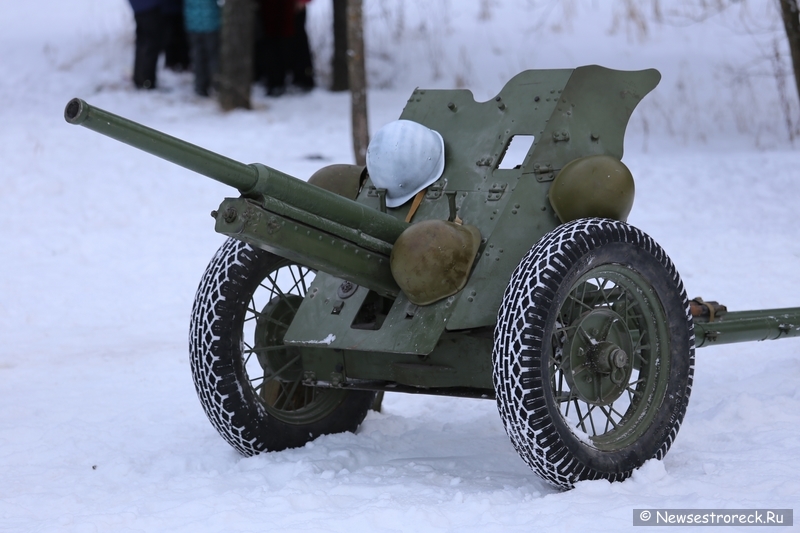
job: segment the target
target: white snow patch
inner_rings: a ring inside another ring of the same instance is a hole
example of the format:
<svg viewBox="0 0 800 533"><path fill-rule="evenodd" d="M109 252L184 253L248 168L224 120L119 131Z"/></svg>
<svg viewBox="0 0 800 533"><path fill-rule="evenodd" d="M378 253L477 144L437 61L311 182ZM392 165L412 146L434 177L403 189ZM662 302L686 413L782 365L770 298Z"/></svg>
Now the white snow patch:
<svg viewBox="0 0 800 533"><path fill-rule="evenodd" d="M329 345L336 340L336 336L333 334L328 334L326 337L320 340L310 340L302 341L303 344L320 344Z"/></svg>

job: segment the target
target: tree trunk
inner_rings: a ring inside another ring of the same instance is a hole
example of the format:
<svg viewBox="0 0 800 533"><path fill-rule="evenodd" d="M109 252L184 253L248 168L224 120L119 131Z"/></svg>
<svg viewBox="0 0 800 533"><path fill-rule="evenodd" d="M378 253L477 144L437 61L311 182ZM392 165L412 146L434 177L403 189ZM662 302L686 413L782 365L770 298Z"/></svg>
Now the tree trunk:
<svg viewBox="0 0 800 533"><path fill-rule="evenodd" d="M331 59L332 78L331 87L331 91L345 91L349 89L348 76L347 45L347 8L348 0L332 0L333 6L333 55Z"/></svg>
<svg viewBox="0 0 800 533"><path fill-rule="evenodd" d="M230 110L236 108L251 109L250 95L253 72L254 26L254 19L256 12L256 6L253 0L226 0L222 9L221 45L220 56L220 70L218 78L219 101L223 110Z"/></svg>
<svg viewBox="0 0 800 533"><path fill-rule="evenodd" d="M351 107L353 142L356 164L361 165L366 165L366 154L369 138L367 115L367 99L363 31L362 0L347 0L347 43L348 73L351 95Z"/></svg>
<svg viewBox="0 0 800 533"><path fill-rule="evenodd" d="M781 11L790 51L795 80L799 99L800 99L800 6L797 0L780 0Z"/></svg>

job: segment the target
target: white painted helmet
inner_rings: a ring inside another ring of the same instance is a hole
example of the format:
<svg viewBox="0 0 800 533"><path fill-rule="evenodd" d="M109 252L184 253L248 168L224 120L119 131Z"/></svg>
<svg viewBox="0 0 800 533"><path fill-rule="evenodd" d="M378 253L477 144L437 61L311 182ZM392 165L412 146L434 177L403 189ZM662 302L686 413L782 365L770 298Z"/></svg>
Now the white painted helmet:
<svg viewBox="0 0 800 533"><path fill-rule="evenodd" d="M397 120L387 124L377 131L368 146L366 157L367 170L374 185L378 188L386 189L386 205L392 208L402 205L420 191L439 179L444 169L444 141L439 133L413 121Z"/></svg>

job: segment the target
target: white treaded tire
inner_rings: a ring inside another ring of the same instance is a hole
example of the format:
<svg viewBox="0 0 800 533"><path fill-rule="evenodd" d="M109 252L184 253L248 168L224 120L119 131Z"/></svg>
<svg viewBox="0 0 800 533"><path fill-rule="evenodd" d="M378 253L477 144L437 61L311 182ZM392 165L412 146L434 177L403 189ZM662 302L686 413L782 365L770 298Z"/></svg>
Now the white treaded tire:
<svg viewBox="0 0 800 533"><path fill-rule="evenodd" d="M664 457L675 439L688 404L694 372L694 336L692 320L684 287L671 260L654 240L633 226L615 220L591 218L565 223L546 235L525 255L511 277L498 314L493 353L494 381L498 410L511 441L521 457L541 478L565 490L581 480L597 479L623 480L648 459Z"/></svg>
<svg viewBox="0 0 800 533"><path fill-rule="evenodd" d="M234 239L227 239L209 264L198 287L192 312L189 341L191 369L197 394L207 416L222 437L239 452L246 456L300 446L321 435L356 430L365 417L375 397L375 392L311 387L302 385L303 372L299 352L283 345L283 336L316 273L308 268Z"/></svg>

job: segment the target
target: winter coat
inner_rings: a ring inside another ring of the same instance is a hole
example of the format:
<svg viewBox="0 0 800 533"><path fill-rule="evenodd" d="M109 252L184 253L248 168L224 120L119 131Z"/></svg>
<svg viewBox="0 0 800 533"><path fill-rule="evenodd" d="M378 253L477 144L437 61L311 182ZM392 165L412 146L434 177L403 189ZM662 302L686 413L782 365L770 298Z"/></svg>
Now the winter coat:
<svg viewBox="0 0 800 533"><path fill-rule="evenodd" d="M177 15L182 14L183 8L183 0L161 0L161 8L163 13L169 15Z"/></svg>
<svg viewBox="0 0 800 533"><path fill-rule="evenodd" d="M218 31L221 24L221 17L220 8L216 0L184 0L184 15L185 27L188 32L203 33Z"/></svg>
<svg viewBox="0 0 800 533"><path fill-rule="evenodd" d="M133 9L134 13L139 13L151 10L161 6L163 0L128 0Z"/></svg>
<svg viewBox="0 0 800 533"><path fill-rule="evenodd" d="M295 0L259 0L264 31L266 38L288 38L294 36L294 23L296 10L295 5Z"/></svg>

